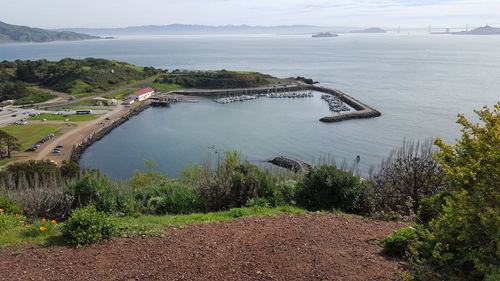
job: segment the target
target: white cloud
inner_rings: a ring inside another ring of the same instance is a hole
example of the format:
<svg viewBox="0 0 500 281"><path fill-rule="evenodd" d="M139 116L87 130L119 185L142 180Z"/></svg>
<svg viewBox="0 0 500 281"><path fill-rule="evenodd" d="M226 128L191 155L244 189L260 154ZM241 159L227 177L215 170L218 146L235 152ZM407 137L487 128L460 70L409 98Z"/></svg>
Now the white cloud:
<svg viewBox="0 0 500 281"><path fill-rule="evenodd" d="M500 23L500 1L496 0L140 0L43 0L21 0L17 1L1 0L0 21L50 28L61 27L112 27L137 25L182 23L220 25L233 24L268 25L294 24L335 25L363 26L416 25L437 24L445 26L450 25L471 24L481 25L487 23Z"/></svg>

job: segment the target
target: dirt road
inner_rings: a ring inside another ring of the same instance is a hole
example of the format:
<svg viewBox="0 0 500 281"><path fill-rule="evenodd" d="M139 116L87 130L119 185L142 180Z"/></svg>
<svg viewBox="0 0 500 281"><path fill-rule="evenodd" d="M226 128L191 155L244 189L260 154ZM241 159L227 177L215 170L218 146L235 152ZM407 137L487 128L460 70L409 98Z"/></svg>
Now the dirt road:
<svg viewBox="0 0 500 281"><path fill-rule="evenodd" d="M135 238L120 238L102 242L87 248L77 249L61 246L57 246L40 249L36 247L17 249L18 255L11 254L15 249L0 250L0 280L187 280L308 280L341 280L345 281L400 280L396 272L397 268L403 265L401 261L382 256L379 240L402 226L394 222L370 221L355 217L340 215L308 215L251 218L239 219L234 221L192 226L185 228L167 228L167 237Z"/></svg>

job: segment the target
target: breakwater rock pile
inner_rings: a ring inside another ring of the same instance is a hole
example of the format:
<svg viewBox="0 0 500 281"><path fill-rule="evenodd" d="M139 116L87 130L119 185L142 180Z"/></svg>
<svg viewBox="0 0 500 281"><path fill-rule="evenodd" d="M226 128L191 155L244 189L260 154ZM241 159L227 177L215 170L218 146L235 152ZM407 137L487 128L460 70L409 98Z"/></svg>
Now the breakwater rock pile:
<svg viewBox="0 0 500 281"><path fill-rule="evenodd" d="M317 91L330 95L337 98L342 102L348 105L356 111L352 112L334 115L321 118L320 121L325 122L338 122L346 120L356 119L360 119L373 118L381 116L380 112L367 105L356 99L344 93L339 90L322 87L316 86L310 86L311 89Z"/></svg>
<svg viewBox="0 0 500 281"><path fill-rule="evenodd" d="M312 169L311 165L305 162L298 160L282 156L280 156L268 161L271 163L277 166L291 170L295 172L307 172Z"/></svg>

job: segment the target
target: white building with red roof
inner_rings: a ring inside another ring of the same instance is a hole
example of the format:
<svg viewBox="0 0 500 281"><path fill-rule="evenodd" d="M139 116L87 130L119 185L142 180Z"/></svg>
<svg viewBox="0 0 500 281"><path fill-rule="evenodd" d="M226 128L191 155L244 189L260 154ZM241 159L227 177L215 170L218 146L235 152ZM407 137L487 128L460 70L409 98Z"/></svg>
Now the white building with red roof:
<svg viewBox="0 0 500 281"><path fill-rule="evenodd" d="M149 87L135 92L131 95L128 96L128 98L131 98L137 101L143 101L148 99L154 94L155 90L154 88Z"/></svg>

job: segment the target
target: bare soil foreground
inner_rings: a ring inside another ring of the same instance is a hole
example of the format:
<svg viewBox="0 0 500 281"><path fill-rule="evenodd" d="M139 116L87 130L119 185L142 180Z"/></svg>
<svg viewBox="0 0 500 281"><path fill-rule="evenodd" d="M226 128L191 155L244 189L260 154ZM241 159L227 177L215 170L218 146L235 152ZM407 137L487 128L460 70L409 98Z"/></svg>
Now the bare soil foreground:
<svg viewBox="0 0 500 281"><path fill-rule="evenodd" d="M33 247L20 249L24 252L17 255L12 255L13 249L0 250L0 280L217 280L400 280L395 270L402 265L401 261L384 257L381 253L380 239L402 226L396 222L370 221L355 217L329 214L325 215L309 215L243 218L228 222L188 226L184 228L167 228L168 235L164 237L138 238L119 238L102 242L87 248L77 249L61 246L55 246L42 249Z"/></svg>

